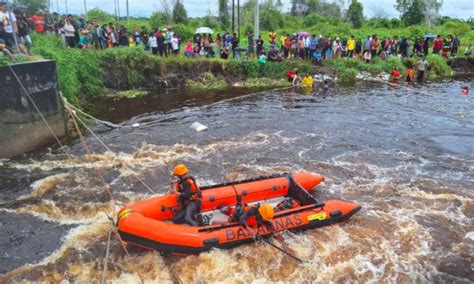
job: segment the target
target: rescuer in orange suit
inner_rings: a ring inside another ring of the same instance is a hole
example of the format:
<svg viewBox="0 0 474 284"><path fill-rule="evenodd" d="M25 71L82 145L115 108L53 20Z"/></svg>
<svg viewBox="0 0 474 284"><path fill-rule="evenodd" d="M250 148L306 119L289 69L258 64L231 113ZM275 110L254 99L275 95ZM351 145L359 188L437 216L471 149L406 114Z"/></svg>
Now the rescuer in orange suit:
<svg viewBox="0 0 474 284"><path fill-rule="evenodd" d="M201 207L202 194L195 180L192 176L188 175L188 168L183 164L178 164L173 170L173 175L179 179L176 183L176 192L179 194L178 199L179 210L174 217L173 220L174 223L179 224L185 223L191 226L200 226L196 220L196 216L200 213Z"/></svg>
<svg viewBox="0 0 474 284"><path fill-rule="evenodd" d="M264 225L269 228L272 232L276 232L276 231L273 225L270 221L274 215L274 209L270 204L266 203L265 204L254 206L247 205L243 207L242 212L238 220L241 225L253 236L251 237L257 238L255 231L250 228L250 226L259 225ZM235 213L239 214L237 208Z"/></svg>

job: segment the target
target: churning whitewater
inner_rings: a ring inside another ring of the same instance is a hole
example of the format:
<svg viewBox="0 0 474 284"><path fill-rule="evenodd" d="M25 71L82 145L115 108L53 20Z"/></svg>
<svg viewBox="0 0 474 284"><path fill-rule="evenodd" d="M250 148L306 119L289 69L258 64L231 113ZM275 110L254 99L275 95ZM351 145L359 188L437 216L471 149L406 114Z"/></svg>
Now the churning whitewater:
<svg viewBox="0 0 474 284"><path fill-rule="evenodd" d="M474 101L471 96L460 96L461 82L448 82L419 87L423 94L408 90L375 85L349 90L341 89L328 96L303 96L286 90L260 93L206 106L190 104L183 108L131 118L125 125L159 120L141 127L127 127L112 130L98 124L93 129L112 151L106 150L91 134L85 137L94 154L85 156L81 143L76 141L62 149L33 154L18 160L2 160L0 168L0 282L33 281L58 282L62 280L85 282L107 280L126 283L141 281L165 283L180 282L230 282L234 283L278 281L303 283L312 282L472 282L474 257ZM186 163L200 185L205 185L272 174L305 170L323 175L326 182L316 188L315 196L322 201L337 198L360 204L363 209L346 223L298 233L285 233L286 244L307 263L299 264L270 246L258 242L228 250L217 250L186 257L166 256L129 246L127 255L114 232L111 218L123 205L170 191L170 168L179 163ZM113 204L96 174L96 168L102 171L115 200ZM196 132L189 126L196 121L208 126L208 131Z"/></svg>

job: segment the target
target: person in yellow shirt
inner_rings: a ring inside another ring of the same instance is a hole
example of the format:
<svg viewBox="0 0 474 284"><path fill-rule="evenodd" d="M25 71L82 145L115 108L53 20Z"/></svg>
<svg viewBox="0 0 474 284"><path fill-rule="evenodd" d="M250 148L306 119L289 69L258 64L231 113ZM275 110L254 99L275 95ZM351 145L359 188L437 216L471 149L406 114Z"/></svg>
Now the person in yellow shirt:
<svg viewBox="0 0 474 284"><path fill-rule="evenodd" d="M347 45L348 57L351 58L353 57L353 53L355 49L356 42L355 41L354 36L353 34L349 40L348 39Z"/></svg>
<svg viewBox="0 0 474 284"><path fill-rule="evenodd" d="M306 74L301 83L301 85L302 87L311 88L313 87L313 79L310 73L306 73Z"/></svg>
<svg viewBox="0 0 474 284"><path fill-rule="evenodd" d="M283 51L285 43L286 37L283 33L282 35L279 40L280 40L281 46L281 50Z"/></svg>

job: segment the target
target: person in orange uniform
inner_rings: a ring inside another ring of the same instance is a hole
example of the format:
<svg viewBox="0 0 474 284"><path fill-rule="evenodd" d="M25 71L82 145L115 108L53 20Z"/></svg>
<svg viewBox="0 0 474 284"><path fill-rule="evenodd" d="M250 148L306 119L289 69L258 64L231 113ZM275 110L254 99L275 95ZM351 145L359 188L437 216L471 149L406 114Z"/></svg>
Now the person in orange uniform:
<svg viewBox="0 0 474 284"><path fill-rule="evenodd" d="M397 67L395 67L391 74L392 75L392 79L395 80L399 80L401 75L399 71L399 68Z"/></svg>
<svg viewBox="0 0 474 284"><path fill-rule="evenodd" d="M412 82L414 79L414 72L413 68L409 68L407 71L406 77L406 81L408 82Z"/></svg>
<svg viewBox="0 0 474 284"><path fill-rule="evenodd" d="M188 168L183 164L178 164L173 170L173 175L178 177L178 180L176 184L176 191L179 195L178 200L179 207L180 209L173 219L173 223L180 224L185 223L191 226L199 226L199 224L196 220L196 216L200 213L201 207L202 194L195 180L192 176L188 175Z"/></svg>
<svg viewBox="0 0 474 284"><path fill-rule="evenodd" d="M250 226L259 225L264 225L269 228L272 232L276 232L276 231L273 225L270 221L274 215L274 209L270 204L266 203L265 204L253 206L247 205L243 207L243 211L238 220L241 225L250 233L253 238L257 238L257 235L254 230L251 229Z"/></svg>

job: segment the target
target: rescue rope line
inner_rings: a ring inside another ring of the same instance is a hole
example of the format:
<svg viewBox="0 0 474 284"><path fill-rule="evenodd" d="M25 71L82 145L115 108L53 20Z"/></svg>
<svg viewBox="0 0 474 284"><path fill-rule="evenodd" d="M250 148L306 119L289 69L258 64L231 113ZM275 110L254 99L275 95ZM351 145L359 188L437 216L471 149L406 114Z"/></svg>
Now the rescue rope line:
<svg viewBox="0 0 474 284"><path fill-rule="evenodd" d="M71 104L63 97L64 99L63 98L64 103L76 111L93 120L108 126L114 128L131 127L133 126L122 125L118 125L107 121L101 120L92 116L92 115L86 113L80 109Z"/></svg>
<svg viewBox="0 0 474 284"><path fill-rule="evenodd" d="M99 123L103 124L112 128L136 128L140 127L147 126L177 117L180 114L172 114L162 118L152 121L141 123L137 126L131 125L127 125L115 124L107 121L101 120L87 113L76 107L70 103L63 97L62 97L65 104L69 105L71 108L87 117ZM264 92L271 92L288 89L292 87L285 87L283 88L277 88L265 91L258 92L232 98L222 100L206 105L195 108L197 110L208 108L217 105L236 100L258 95Z"/></svg>
<svg viewBox="0 0 474 284"><path fill-rule="evenodd" d="M101 283L104 284L106 283L106 275L105 275L107 271L108 260L110 245L112 230L109 230L108 237L107 245L106 249L106 253L104 261L104 267L102 275Z"/></svg>
<svg viewBox="0 0 474 284"><path fill-rule="evenodd" d="M77 132L78 132L80 139L82 145L86 153L86 154L91 155L92 153L79 127L71 109L67 108L68 111L71 116ZM91 163L97 174L97 175L104 186L105 191L106 191L110 198L113 204L113 209L115 209L115 201L112 194L110 190L110 187L105 180L101 171L95 166L95 162L91 162Z"/></svg>
<svg viewBox="0 0 474 284"><path fill-rule="evenodd" d="M87 125L84 121L71 111L71 115L75 116L74 122L76 118L99 142L103 147L109 151L116 157L118 157L118 156L110 147L105 144L106 143L96 135ZM127 165L124 163L125 168L131 172L137 179L137 180L145 186L152 194L156 194L156 192L147 184L140 178L136 172Z"/></svg>
<svg viewBox="0 0 474 284"><path fill-rule="evenodd" d="M76 119L80 120L73 112L71 108L67 107L67 109L73 121L80 138L82 144L86 153L90 155L91 151L78 125ZM115 215L115 210L116 202L110 190L110 186L106 183L102 173L99 169L95 167L95 163L93 161L92 164L96 172L104 186L104 188L109 195L111 200L112 206L112 216ZM112 228L118 240L125 252L128 258L130 258L130 255L121 238L116 227L112 224ZM139 272L134 264L132 262L132 266L139 278L141 283L144 283L143 278ZM105 271L103 275L105 277ZM108 254L105 255L108 257ZM110 237L110 232L109 235Z"/></svg>

